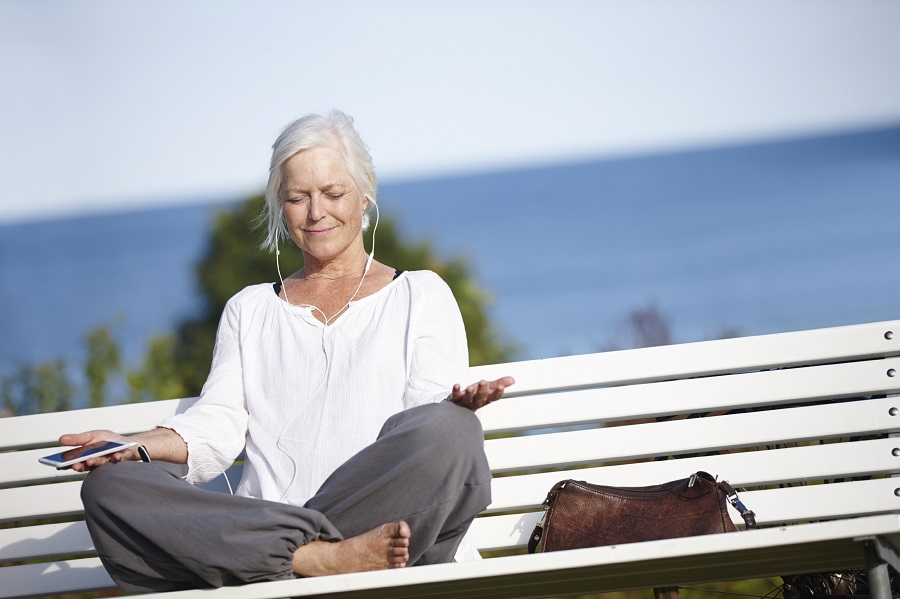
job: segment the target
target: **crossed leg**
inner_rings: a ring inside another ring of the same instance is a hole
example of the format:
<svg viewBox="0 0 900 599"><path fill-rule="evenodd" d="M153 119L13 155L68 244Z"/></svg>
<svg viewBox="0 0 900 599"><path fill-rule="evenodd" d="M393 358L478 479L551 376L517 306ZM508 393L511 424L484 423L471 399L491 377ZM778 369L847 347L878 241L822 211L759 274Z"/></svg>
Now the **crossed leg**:
<svg viewBox="0 0 900 599"><path fill-rule="evenodd" d="M82 492L88 526L99 554L110 575L122 588L132 591L163 591L322 575L452 561L460 540L477 513L490 503L490 474L484 454L479 420L470 410L447 403L422 406L396 414L386 422L377 441L362 450L335 471L304 507L204 491L180 480L186 469L184 465L130 462L104 465L86 477Z"/></svg>

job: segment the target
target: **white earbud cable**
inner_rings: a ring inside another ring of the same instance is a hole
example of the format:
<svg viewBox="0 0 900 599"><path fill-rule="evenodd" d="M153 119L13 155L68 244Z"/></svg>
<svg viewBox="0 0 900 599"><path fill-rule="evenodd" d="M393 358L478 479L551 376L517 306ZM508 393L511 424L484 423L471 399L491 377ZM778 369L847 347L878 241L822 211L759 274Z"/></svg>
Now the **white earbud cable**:
<svg viewBox="0 0 900 599"><path fill-rule="evenodd" d="M353 301L359 292L373 261L375 252L375 236L379 222L380 212L376 201L369 198L376 210L376 218L372 236L372 248L370 252L359 284L347 304L329 318L319 307L309 304L293 304L289 301L287 292L280 268L280 251L276 244L276 266L285 300L290 306L309 308L320 313L324 319L321 342L326 366L324 373L315 390L295 412L282 431L277 440L276 445L291 461L293 470L291 482L278 501L283 501L293 486L297 475L297 463L292 454L284 448L283 439L285 433L299 414L304 412L305 407L317 396L327 378L330 371L330 363L325 341L326 331L330 323L351 306Z"/></svg>

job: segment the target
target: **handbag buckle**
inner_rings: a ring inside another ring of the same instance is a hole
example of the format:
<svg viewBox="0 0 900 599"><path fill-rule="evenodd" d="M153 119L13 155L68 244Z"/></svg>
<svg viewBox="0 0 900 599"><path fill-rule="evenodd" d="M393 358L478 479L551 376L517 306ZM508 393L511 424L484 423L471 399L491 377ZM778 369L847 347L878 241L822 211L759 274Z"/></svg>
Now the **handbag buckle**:
<svg viewBox="0 0 900 599"><path fill-rule="evenodd" d="M723 487L726 492L727 499L734 508L739 511L741 516L744 521L747 528L752 529L758 528L758 525L756 521L756 516L754 512L746 507L740 499L735 489L729 484L723 481L720 485Z"/></svg>

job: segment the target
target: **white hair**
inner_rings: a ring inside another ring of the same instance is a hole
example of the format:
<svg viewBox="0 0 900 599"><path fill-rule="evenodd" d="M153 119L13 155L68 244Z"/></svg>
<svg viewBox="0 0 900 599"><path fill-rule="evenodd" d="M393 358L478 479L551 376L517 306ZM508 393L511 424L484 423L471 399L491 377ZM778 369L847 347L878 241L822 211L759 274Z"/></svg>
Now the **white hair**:
<svg viewBox="0 0 900 599"><path fill-rule="evenodd" d="M338 110L332 110L326 115L310 114L294 121L285 127L274 143L263 211L259 221L267 223L267 235L260 247L274 252L280 240L290 239L282 214L283 200L281 192L283 178L282 167L287 160L302 150L324 146L337 147L345 159L349 171L360 192L374 204L376 200L377 186L373 163L368 149L353 125L353 118ZM368 208L363 218L363 231L367 229L369 222Z"/></svg>

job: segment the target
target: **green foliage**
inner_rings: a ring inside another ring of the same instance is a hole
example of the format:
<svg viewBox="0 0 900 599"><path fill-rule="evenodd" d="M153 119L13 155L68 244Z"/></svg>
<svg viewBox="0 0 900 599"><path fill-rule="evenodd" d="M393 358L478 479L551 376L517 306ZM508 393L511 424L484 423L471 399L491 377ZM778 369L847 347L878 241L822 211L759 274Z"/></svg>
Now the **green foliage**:
<svg viewBox="0 0 900 599"><path fill-rule="evenodd" d="M219 318L229 298L245 286L277 280L274 256L257 248L261 239L260 231L252 227L262 208L263 196L259 195L240 203L235 209L219 213L214 223L212 233L203 256L195 267L195 275L203 303L200 316L182 323L175 334L174 353L178 380L189 396L198 394L208 375ZM298 252L282 251L281 268L285 276L302 267L302 259Z"/></svg>
<svg viewBox="0 0 900 599"><path fill-rule="evenodd" d="M12 374L4 376L0 384L0 391L5 409L16 415L21 415L68 410L71 406L75 391L66 371L66 363L62 360L53 360L34 365L21 365Z"/></svg>
<svg viewBox="0 0 900 599"><path fill-rule="evenodd" d="M442 259L436 256L431 246L424 241L404 242L396 221L383 218L378 227L376 243L376 255L381 262L402 270L431 270L437 273L450 287L459 306L466 329L470 362L472 366L508 361L514 358L517 350L511 342L504 340L489 320L487 310L491 296L475 283L467 263L461 258ZM366 234L365 245L371 247L371 230Z"/></svg>
<svg viewBox="0 0 900 599"><path fill-rule="evenodd" d="M175 339L173 335L162 335L152 339L140 368L128 374L127 379L130 388L129 403L186 397L189 396L179 378L174 355Z"/></svg>
<svg viewBox="0 0 900 599"><path fill-rule="evenodd" d="M278 276L273 255L258 248L262 233L253 226L262 208L263 196L255 196L243 202L233 210L218 214L206 252L196 267L197 282L204 301L203 313L197 318L184 322L177 330L174 352L179 381L188 395L198 394L208 374L218 321L228 299L247 285L276 281ZM458 302L467 331L471 365L508 361L515 354L512 344L503 340L491 326L487 314L488 294L476 285L467 264L460 258L444 260L437 257L429 244L423 241L404 242L396 222L382 216L378 226L376 252L377 260L402 270L429 269L435 271L448 283ZM286 277L303 266L302 254L292 244L286 244L280 255L282 274ZM365 238L366 247L371 247L371 230Z"/></svg>
<svg viewBox="0 0 900 599"><path fill-rule="evenodd" d="M84 339L88 354L85 367L88 390L88 407L101 407L106 401L107 386L111 378L121 371L122 367L121 355L118 343L113 339L109 326L101 326L87 333Z"/></svg>
<svg viewBox="0 0 900 599"><path fill-rule="evenodd" d="M84 347L87 355L84 366L85 382L83 396L79 392L79 388L71 379L71 374L64 360L47 361L36 365L21 365L0 381L0 390L5 408L13 414L20 415L52 412L72 409L75 397L85 398L89 407L98 407L111 403L119 403L109 396L110 383L122 374L122 363L119 345L108 325L101 325L87 333L83 339Z"/></svg>

